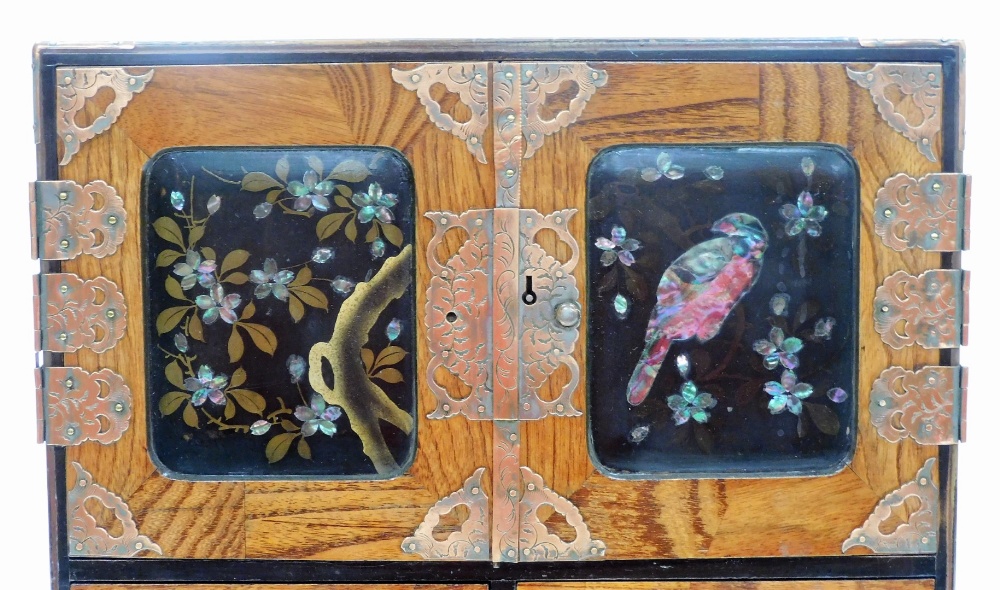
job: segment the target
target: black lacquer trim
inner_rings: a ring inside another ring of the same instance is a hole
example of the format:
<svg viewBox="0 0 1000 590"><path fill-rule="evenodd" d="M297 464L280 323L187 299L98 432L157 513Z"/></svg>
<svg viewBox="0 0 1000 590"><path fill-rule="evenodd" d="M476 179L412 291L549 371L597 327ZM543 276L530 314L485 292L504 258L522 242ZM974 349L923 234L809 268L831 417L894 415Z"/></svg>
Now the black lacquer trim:
<svg viewBox="0 0 1000 590"><path fill-rule="evenodd" d="M842 557L645 560L528 563L448 562L341 562L258 560L132 559L70 558L70 578L73 583L218 583L484 583L523 581L549 581L780 580L841 579L928 579L934 577L936 559L932 556L846 556Z"/></svg>

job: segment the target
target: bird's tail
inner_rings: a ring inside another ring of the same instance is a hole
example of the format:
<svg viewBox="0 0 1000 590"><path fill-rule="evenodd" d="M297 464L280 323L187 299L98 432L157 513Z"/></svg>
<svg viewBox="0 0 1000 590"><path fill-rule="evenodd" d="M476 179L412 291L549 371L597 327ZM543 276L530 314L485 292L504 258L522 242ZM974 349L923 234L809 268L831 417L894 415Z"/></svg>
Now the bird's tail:
<svg viewBox="0 0 1000 590"><path fill-rule="evenodd" d="M671 345L671 340L664 338L655 338L648 342L628 384L627 395L628 402L634 406L641 404L647 396Z"/></svg>

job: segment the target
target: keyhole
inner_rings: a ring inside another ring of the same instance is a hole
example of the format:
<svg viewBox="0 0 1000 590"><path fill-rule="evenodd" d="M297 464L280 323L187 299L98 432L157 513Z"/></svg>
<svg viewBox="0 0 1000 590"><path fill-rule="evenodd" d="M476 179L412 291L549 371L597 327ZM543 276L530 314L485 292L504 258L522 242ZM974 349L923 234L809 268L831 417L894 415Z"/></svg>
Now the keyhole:
<svg viewBox="0 0 1000 590"><path fill-rule="evenodd" d="M536 293L532 289L532 275L526 275L525 280L525 290L522 296L522 301L527 305L532 305L537 301L537 297Z"/></svg>

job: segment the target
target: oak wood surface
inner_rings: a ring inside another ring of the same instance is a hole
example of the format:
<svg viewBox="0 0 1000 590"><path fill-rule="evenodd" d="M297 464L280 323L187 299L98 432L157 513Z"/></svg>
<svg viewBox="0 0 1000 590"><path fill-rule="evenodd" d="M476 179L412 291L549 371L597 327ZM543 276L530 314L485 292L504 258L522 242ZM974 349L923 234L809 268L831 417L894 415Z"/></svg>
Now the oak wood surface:
<svg viewBox="0 0 1000 590"><path fill-rule="evenodd" d="M192 584L182 586L187 590L487 590L489 586L483 585L408 584L308 584L304 585L256 584ZM172 590L179 587L175 584L111 585L88 585L72 585L71 590Z"/></svg>
<svg viewBox="0 0 1000 590"><path fill-rule="evenodd" d="M550 583L534 582L522 583L518 585L519 590L934 590L934 580L903 580L857 581L841 580L839 581L779 581L745 582L732 581L720 582L560 582Z"/></svg>
<svg viewBox="0 0 1000 590"><path fill-rule="evenodd" d="M417 458L405 476L376 482L179 482L158 475L147 454L138 207L142 164L161 148L189 145L386 145L401 149L414 168L417 193L417 311L421 318L429 275L423 252L433 230L422 214L432 210L460 211L494 207L493 166L477 163L462 142L432 125L415 96L391 80L389 64L341 65L160 67L144 92L135 96L113 128L85 144L61 176L81 183L104 179L125 198L130 228L118 253L100 260L85 256L63 265L86 279L103 274L123 288L127 302L129 330L116 347L100 355L85 350L66 356L66 365L92 370L108 366L124 376L133 393L133 422L121 441L107 447L92 442L68 449L68 460L80 462L100 484L122 497L134 512L139 530L160 545L166 558L415 559L399 550L402 539L411 534L433 503L455 490L479 466L492 466L490 423L455 419L430 421L425 416L434 403L424 373L429 357L422 325L417 338L418 399ZM872 198L885 179L900 171L916 176L938 169L880 118L868 94L846 78L843 64L592 64L608 71L609 82L594 95L578 122L550 137L522 169L522 207L548 212L573 206L581 211L570 223L584 256L575 273L586 306L584 218L587 167L599 149L626 142L826 141L846 146L861 168L861 311L858 328L861 337L858 448L851 466L832 477L765 480L619 481L598 474L589 457L585 416L523 423L522 458L557 492L578 506L594 537L607 543L607 558L839 555L841 543L884 495L910 479L936 449L905 441L894 445L876 436L867 412L869 386L885 367L937 363L939 354L912 347L897 352L884 345L872 328L872 296L883 278L902 268L914 274L940 264L940 257L919 251L898 254L883 246L872 231ZM538 241L557 256L567 256L568 249L541 233ZM822 590L887 589L901 586L833 585ZM585 377L585 330L574 353ZM555 376L540 395L551 398L565 379ZM583 379L573 401L586 412ZM463 238L450 231L447 248L454 252ZM457 379L438 378L447 389L458 390ZM544 585L564 590L612 586ZM759 585L746 588L780 590L790 586ZM109 586L80 586L81 590L110 590Z"/></svg>

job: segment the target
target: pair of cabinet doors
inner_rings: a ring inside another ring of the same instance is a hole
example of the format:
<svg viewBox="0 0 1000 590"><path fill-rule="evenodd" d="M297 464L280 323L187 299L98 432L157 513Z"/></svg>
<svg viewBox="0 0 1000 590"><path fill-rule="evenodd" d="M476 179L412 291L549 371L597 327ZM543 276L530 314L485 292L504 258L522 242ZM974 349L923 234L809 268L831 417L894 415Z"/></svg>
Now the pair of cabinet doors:
<svg viewBox="0 0 1000 590"><path fill-rule="evenodd" d="M965 377L952 356L964 336L966 279L957 263L967 240L967 180L961 173L961 45L827 42L786 46L587 43L311 46L96 49L39 48L36 61L40 179L32 188L38 277L39 425L50 452L55 584L61 588L283 588L282 583L399 588L574 588L720 588L739 578L751 589L941 589L949 584L955 443L960 439Z"/></svg>

